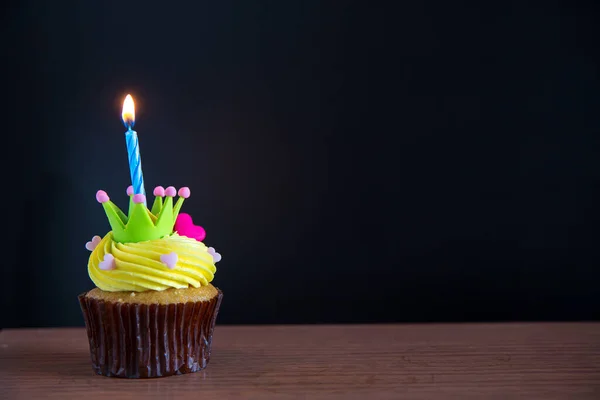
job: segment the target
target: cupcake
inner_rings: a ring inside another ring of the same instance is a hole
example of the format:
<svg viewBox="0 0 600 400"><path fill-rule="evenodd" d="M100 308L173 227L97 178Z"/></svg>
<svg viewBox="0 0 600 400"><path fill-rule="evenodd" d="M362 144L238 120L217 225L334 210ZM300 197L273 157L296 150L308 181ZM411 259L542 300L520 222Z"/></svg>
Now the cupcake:
<svg viewBox="0 0 600 400"><path fill-rule="evenodd" d="M220 254L203 243L205 232L200 226L194 225L189 214L178 214L184 201L191 194L187 187L179 189L157 187L154 191L155 198L151 210L146 207L146 196L134 193L131 186L127 191L129 198L129 207L127 215L112 202L104 191L97 191L96 199L102 204L112 229L102 238L95 236L85 247L91 251L88 264L88 273L96 288L78 296L83 313L90 349L93 370L99 375L126 378L149 378L196 372L206 367L210 358L213 331L223 293L211 284L216 270L215 263L221 259ZM174 197L178 194L179 198L174 205Z"/></svg>

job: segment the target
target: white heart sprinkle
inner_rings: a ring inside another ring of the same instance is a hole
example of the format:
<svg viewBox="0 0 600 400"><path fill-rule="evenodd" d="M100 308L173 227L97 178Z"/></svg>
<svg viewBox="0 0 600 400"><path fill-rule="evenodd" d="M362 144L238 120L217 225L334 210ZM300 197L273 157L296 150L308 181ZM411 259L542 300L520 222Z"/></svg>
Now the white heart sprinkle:
<svg viewBox="0 0 600 400"><path fill-rule="evenodd" d="M216 263L220 261L221 261L222 257L220 253L216 252L216 251L213 247L209 247L207 251L213 258L213 262Z"/></svg>

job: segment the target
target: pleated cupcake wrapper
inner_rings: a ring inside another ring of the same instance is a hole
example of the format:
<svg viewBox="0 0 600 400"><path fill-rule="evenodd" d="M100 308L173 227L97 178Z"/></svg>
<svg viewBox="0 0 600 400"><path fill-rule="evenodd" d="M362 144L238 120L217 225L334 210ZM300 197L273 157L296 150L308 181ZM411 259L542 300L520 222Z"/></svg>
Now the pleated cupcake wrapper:
<svg viewBox="0 0 600 400"><path fill-rule="evenodd" d="M219 308L223 295L219 289L218 295L209 301L174 304L173 305L116 303L88 298L85 292L78 297L83 313L89 342L93 370L99 375L127 378L149 378L196 372L206 367L210 358L212 337Z"/></svg>

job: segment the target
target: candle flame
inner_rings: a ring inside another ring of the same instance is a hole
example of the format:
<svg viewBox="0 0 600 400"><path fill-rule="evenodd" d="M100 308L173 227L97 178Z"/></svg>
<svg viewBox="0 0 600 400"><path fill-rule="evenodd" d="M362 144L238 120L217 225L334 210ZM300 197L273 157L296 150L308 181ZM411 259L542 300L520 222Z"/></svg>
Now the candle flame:
<svg viewBox="0 0 600 400"><path fill-rule="evenodd" d="M132 97L129 93L125 99L123 105L122 114L122 118L125 125L129 128L133 127L135 120L135 109L134 102Z"/></svg>

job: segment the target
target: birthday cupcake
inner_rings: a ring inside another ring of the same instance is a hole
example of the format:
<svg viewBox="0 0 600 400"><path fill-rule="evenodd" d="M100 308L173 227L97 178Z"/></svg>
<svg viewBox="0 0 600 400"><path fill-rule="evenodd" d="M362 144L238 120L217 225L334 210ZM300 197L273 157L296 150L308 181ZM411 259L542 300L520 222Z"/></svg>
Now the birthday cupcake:
<svg viewBox="0 0 600 400"><path fill-rule="evenodd" d="M148 378L195 372L205 368L210 358L213 331L223 292L211 285L216 269L215 265L222 257L212 248L204 245L205 231L199 226L195 226L189 214L179 214L182 204L191 195L188 187L179 189L156 187L153 193L155 197L151 210L146 207L146 195L136 194L131 186L126 190L129 197L129 207L127 215L112 202L104 191L97 191L96 198L103 207L112 229L102 238L96 236L85 246L91 253L88 263L88 273L96 288L78 296L84 318L89 342L93 370L99 375L127 378ZM178 193L179 197L174 206L174 198Z"/></svg>
<svg viewBox="0 0 600 400"><path fill-rule="evenodd" d="M128 216L124 214L103 191L98 191L96 198L103 206L112 230L101 239L97 236L85 245L91 252L88 264L88 273L96 288L79 296L88 335L93 370L100 375L130 378L148 378L195 372L205 368L210 357L213 330L223 293L210 284L216 271L215 263L222 258L216 251L202 243L205 233L201 227L194 226L188 214L177 216L184 199L190 196L189 188L180 188L178 202L173 207L173 197L177 194L174 187L154 189L155 201L150 211L145 204L145 196L133 193L131 186L128 190L130 199Z"/></svg>

